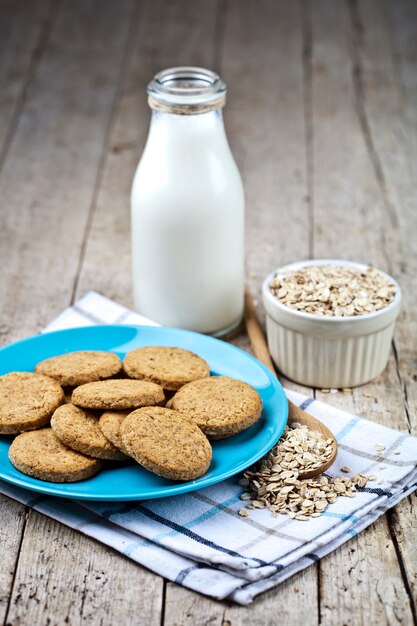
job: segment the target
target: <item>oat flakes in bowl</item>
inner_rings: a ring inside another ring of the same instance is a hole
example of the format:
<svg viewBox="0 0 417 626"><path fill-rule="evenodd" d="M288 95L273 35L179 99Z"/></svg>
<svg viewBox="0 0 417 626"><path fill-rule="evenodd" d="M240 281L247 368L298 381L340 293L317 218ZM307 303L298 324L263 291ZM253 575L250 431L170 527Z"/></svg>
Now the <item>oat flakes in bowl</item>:
<svg viewBox="0 0 417 626"><path fill-rule="evenodd" d="M311 314L329 317L348 317L362 315L375 312L386 307L394 300L397 290L395 283L386 275L371 267L362 269L348 265L329 264L323 265L307 265L295 270L288 269L278 270L269 287L272 294L283 304L289 308Z"/></svg>
<svg viewBox="0 0 417 626"><path fill-rule="evenodd" d="M277 366L283 374L295 381L311 386L330 388L352 387L370 381L382 372L387 362L396 318L400 309L401 291L395 280L385 273L365 265L346 261L326 259L300 262L281 267L266 278L263 285L263 301L267 318L267 330L269 349Z"/></svg>

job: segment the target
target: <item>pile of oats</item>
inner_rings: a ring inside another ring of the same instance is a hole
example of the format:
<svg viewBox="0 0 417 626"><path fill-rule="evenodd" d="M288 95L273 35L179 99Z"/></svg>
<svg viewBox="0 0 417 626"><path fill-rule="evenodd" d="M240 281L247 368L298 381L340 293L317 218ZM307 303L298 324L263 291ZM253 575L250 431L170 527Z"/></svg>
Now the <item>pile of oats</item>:
<svg viewBox="0 0 417 626"><path fill-rule="evenodd" d="M297 270L283 270L278 272L270 284L270 291L282 304L296 310L322 316L356 316L376 311L385 307L393 301L396 293L396 286L382 274L373 268L362 270L347 266L338 266L329 264L321 266L306 266Z"/></svg>
<svg viewBox="0 0 417 626"><path fill-rule="evenodd" d="M275 448L275 455L279 454L280 460L279 465L284 471L295 470L300 473L310 470L317 470L327 462L332 455L333 451L333 439L325 439L320 432L309 430L306 425L302 425L297 422L292 422L290 426L285 428L282 436Z"/></svg>
<svg viewBox="0 0 417 626"><path fill-rule="evenodd" d="M363 487L373 478L359 474L351 478L345 477L332 478L322 475L309 479L299 479L299 473L308 469L317 468L325 463L331 453L331 439L327 440L318 432L309 430L304 426L294 423L287 427L277 445L252 469L245 472L240 484L246 489L240 496L243 501L251 501L238 513L245 518L249 515L248 509L261 509L268 508L275 517L279 512L298 520L307 520L318 516L340 496L355 497L356 487ZM350 472L349 468L345 467L341 470L346 473Z"/></svg>

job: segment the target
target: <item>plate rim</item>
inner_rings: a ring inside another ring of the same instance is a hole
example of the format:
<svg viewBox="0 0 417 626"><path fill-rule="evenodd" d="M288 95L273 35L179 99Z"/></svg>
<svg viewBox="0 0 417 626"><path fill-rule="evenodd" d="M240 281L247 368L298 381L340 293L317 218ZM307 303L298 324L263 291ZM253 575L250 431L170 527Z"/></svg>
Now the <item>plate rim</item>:
<svg viewBox="0 0 417 626"><path fill-rule="evenodd" d="M134 494L128 495L82 494L73 494L60 490L62 483L51 483L34 478L31 480L38 480L40 484L27 484L25 474L22 478L7 476L0 468L0 479L8 484L23 488L35 493L75 500L92 501L127 501L157 499L185 494L199 489L203 489L228 479L254 464L272 448L278 440L282 433L288 420L288 402L283 388L280 382L267 367L252 355L241 348L217 338L192 331L173 327L146 325L124 324L98 324L96 325L75 327L43 332L18 340L0 348L0 358L9 349L33 342L44 336L50 336L92 331L99 329L106 331L125 329L155 331L172 331L177 334L192 335L218 344L245 357L256 364L264 372L282 401L281 425L277 427L269 441L256 451L251 457L237 464L232 469L222 473L221 478L215 475L210 478L205 479L204 483L189 481L158 488L143 495ZM9 445L8 442L1 441L1 444ZM68 483L76 485L78 483Z"/></svg>

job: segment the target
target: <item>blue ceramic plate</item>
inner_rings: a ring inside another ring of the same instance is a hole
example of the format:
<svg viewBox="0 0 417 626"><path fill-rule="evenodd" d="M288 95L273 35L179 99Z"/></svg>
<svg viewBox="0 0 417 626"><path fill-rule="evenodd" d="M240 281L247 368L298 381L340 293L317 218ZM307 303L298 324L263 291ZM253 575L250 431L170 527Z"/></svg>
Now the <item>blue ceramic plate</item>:
<svg viewBox="0 0 417 626"><path fill-rule="evenodd" d="M213 375L225 375L245 381L255 387L261 395L264 407L261 419L248 429L228 439L213 442L213 458L208 472L197 480L185 482L171 481L152 474L137 464L108 466L95 477L77 483L59 484L42 481L27 476L14 469L8 458L8 451L12 438L0 436L0 478L8 482L37 492L77 499L100 500L136 500L171 496L202 488L223 480L247 468L267 452L279 438L287 421L287 401L280 383L265 366L245 352L225 342L192 332L164 327L118 326L114 325L77 328L40 335L9 345L0 350L0 375L13 371L32 371L38 362L48 357L72 351L89 349L113 351L122 358L129 350L146 345L164 345L182 347L196 352L209 363Z"/></svg>

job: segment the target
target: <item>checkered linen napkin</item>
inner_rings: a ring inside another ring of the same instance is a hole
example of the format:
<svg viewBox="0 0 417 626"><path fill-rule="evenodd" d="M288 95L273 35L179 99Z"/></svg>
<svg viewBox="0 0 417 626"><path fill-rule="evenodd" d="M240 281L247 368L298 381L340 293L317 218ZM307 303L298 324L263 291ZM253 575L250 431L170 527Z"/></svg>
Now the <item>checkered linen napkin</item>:
<svg viewBox="0 0 417 626"><path fill-rule="evenodd" d="M226 598L242 604L249 604L256 595L274 586L323 557L348 540L417 488L417 439L330 407L316 400L288 391L288 397L324 422L336 435L339 445L338 458L327 474L338 475L342 466L347 466L355 473L375 474L378 478L359 490L355 498L339 497L320 517L305 521L291 520L288 516L279 515L275 518L266 510L252 510L248 518L239 516L241 488L236 477L196 492L164 499L124 503L75 501L40 495L0 481L0 492L100 541L168 579L196 591L220 599ZM105 323L154 324L95 292L89 292L48 326L46 331ZM374 443L385 445L384 452L376 452Z"/></svg>

